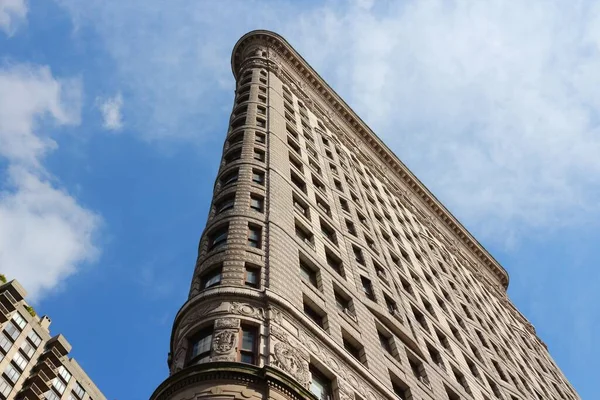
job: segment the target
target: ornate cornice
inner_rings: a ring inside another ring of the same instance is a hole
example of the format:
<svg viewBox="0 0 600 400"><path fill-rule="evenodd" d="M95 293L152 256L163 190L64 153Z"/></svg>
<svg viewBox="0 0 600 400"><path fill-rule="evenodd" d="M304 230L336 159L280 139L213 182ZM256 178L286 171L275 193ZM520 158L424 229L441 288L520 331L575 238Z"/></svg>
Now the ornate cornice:
<svg viewBox="0 0 600 400"><path fill-rule="evenodd" d="M316 399L312 393L285 374L270 366L258 367L253 365L234 362L210 362L189 367L171 376L160 385L151 396L150 400L168 400L174 397L175 393L197 385L203 382L213 382L221 380L232 382L238 382L243 385L253 384L261 386L266 383L269 387L273 387L287 394L290 400Z"/></svg>
<svg viewBox="0 0 600 400"><path fill-rule="evenodd" d="M264 30L254 30L241 37L234 47L231 60L233 75L237 79L240 70L247 56L245 49L249 46L261 45L277 53L279 59L283 60L290 69L294 70L296 74L304 80L304 84L320 97L321 101L331 109L339 121L343 121L356 137L376 155L387 170L392 173L411 190L413 195L421 200L439 219L449 231L453 233L475 258L485 265L503 287L507 289L509 281L508 273L493 257L398 158L323 79L318 74L286 40L278 34ZM281 67L274 62L267 66L276 69Z"/></svg>

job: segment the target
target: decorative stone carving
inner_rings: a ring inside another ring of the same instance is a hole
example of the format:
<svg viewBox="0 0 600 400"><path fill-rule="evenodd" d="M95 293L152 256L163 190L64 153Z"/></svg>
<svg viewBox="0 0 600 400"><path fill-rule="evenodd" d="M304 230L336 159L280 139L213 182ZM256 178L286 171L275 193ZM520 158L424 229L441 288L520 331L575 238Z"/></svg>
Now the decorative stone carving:
<svg viewBox="0 0 600 400"><path fill-rule="evenodd" d="M186 328L197 321L205 319L206 317L219 307L220 303L211 303L196 308L182 320L179 324L177 337L181 336Z"/></svg>
<svg viewBox="0 0 600 400"><path fill-rule="evenodd" d="M299 353L299 351L287 343L282 341L275 344L274 349L274 356L276 365L296 379L300 383L307 388L310 380L308 366L308 361L303 359Z"/></svg>
<svg viewBox="0 0 600 400"><path fill-rule="evenodd" d="M262 320L266 319L265 318L264 308L256 307L246 303L240 303L232 302L229 308L229 312L235 314L239 314L244 316L256 318Z"/></svg>
<svg viewBox="0 0 600 400"><path fill-rule="evenodd" d="M175 356L171 365L171 375L183 369L185 363L185 359L187 352L187 343L184 342L177 350Z"/></svg>
<svg viewBox="0 0 600 400"><path fill-rule="evenodd" d="M220 318L215 321L215 329L232 329L239 328L240 326L240 320L236 318Z"/></svg>
<svg viewBox="0 0 600 400"><path fill-rule="evenodd" d="M213 343L213 350L215 354L220 355L227 354L231 352L234 348L236 342L237 334L237 330L224 330L218 332L214 334Z"/></svg>

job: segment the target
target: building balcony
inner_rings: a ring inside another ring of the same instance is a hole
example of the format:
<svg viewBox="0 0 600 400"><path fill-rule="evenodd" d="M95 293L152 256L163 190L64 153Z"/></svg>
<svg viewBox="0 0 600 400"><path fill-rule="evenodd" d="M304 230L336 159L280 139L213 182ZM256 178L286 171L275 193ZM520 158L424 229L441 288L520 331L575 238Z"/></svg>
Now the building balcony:
<svg viewBox="0 0 600 400"><path fill-rule="evenodd" d="M31 382L22 389L19 393L17 397L20 400L41 400L45 398L44 394L48 389L44 390L38 386L35 382Z"/></svg>
<svg viewBox="0 0 600 400"><path fill-rule="evenodd" d="M70 352L72 347L70 344L62 334L59 334L50 339L47 343L47 348L51 348L56 350L61 356L65 356Z"/></svg>
<svg viewBox="0 0 600 400"><path fill-rule="evenodd" d="M56 378L57 374L57 370L60 364L55 364L50 358L46 357L46 358L42 359L34 366L33 371L37 371L41 372L50 379Z"/></svg>
<svg viewBox="0 0 600 400"><path fill-rule="evenodd" d="M60 360L63 355L54 347L49 347L47 350L40 355L40 361L48 361L51 363L48 365L55 365L53 366L61 365L61 360Z"/></svg>
<svg viewBox="0 0 600 400"><path fill-rule="evenodd" d="M8 321L10 312L1 302L0 305L0 323L4 323L4 322Z"/></svg>
<svg viewBox="0 0 600 400"><path fill-rule="evenodd" d="M27 293L25 289L15 280L12 280L0 286L0 301L10 312L14 311L16 303L23 300Z"/></svg>
<svg viewBox="0 0 600 400"><path fill-rule="evenodd" d="M29 376L28 384L34 385L45 393L46 391L50 389L50 382L53 378L49 377L43 370L39 370Z"/></svg>
<svg viewBox="0 0 600 400"><path fill-rule="evenodd" d="M16 310L17 305L17 301L16 299L10 291L7 290L1 293L0 294L0 304L2 304L5 308L7 310L7 314L12 312Z"/></svg>

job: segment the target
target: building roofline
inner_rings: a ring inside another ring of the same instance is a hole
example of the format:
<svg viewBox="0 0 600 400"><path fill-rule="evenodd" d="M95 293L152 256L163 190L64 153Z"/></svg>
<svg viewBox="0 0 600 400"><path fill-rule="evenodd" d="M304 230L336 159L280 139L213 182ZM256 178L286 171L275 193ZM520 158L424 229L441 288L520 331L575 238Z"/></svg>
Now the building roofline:
<svg viewBox="0 0 600 400"><path fill-rule="evenodd" d="M242 50L246 45L262 41L270 48L276 50L289 65L304 79L314 92L320 94L322 101L330 106L336 113L338 118L343 121L354 131L364 144L370 147L384 165L388 166L411 191L414 196L420 198L438 218L460 241L471 253L475 258L483 263L502 285L504 289L508 289L509 279L508 273L499 263L450 212L366 124L284 38L276 33L266 30L254 30L241 37L235 45L232 52L231 63L233 75L237 79L242 60Z"/></svg>

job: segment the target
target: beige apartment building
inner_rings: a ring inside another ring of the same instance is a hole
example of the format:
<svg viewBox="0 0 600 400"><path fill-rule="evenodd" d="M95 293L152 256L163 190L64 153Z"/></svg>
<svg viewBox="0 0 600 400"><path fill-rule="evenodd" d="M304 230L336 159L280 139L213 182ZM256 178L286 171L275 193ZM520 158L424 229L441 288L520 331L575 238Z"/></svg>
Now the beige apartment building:
<svg viewBox="0 0 600 400"><path fill-rule="evenodd" d="M269 31L253 31L240 38L232 53L232 70L237 83L235 99L207 223L202 236L188 300L177 313L172 330L169 359L170 375L153 393L151 400L234 399L293 399L370 400L379 399L574 400L579 398L526 318L518 311L507 296L508 274L499 264L283 38Z"/></svg>
<svg viewBox="0 0 600 400"><path fill-rule="evenodd" d="M26 290L15 280L7 282L5 276L0 276L0 358L0 399L33 400L107 400L74 359L68 357L71 346L62 334L51 336L49 330L50 318L46 316L38 317L33 308L25 302Z"/></svg>

